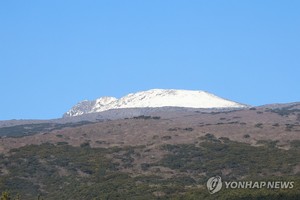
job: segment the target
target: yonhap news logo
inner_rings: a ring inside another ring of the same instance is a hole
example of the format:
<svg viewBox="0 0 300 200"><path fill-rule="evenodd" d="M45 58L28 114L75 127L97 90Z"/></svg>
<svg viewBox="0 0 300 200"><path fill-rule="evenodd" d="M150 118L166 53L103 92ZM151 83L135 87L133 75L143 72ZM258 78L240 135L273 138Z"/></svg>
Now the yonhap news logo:
<svg viewBox="0 0 300 200"><path fill-rule="evenodd" d="M274 189L293 189L295 185L295 181L226 181L222 182L222 178L219 176L215 176L210 178L209 178L207 182L207 188L209 193L212 194L219 192L222 188L224 182L224 189Z"/></svg>
<svg viewBox="0 0 300 200"><path fill-rule="evenodd" d="M207 182L207 188L210 194L213 194L221 190L222 186L222 181L220 176L214 176L216 177L211 177Z"/></svg>

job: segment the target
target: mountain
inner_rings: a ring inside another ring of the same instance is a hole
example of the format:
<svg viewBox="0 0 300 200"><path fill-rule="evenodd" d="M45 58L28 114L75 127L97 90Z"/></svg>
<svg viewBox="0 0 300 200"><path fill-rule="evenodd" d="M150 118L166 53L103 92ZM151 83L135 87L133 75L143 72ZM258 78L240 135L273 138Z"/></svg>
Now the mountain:
<svg viewBox="0 0 300 200"><path fill-rule="evenodd" d="M7 121L5 127L0 128L0 196L3 191L9 191L13 198L19 194L21 200L44 199L50 200L89 199L133 199L137 200L174 199L277 199L293 200L300 199L300 102L284 104L271 104L263 106L240 109L205 109L174 107L152 108L131 108L113 109L102 112L46 121ZM227 189L224 184L220 192L211 195L207 189L207 181L213 176L220 176L224 180L239 184L251 182L256 183L263 181L274 185L283 183L294 182L293 187L287 188L274 186L274 188L236 188L231 185ZM92 115L91 119L102 119L94 121L85 121ZM78 119L82 120L75 123L69 123Z"/></svg>
<svg viewBox="0 0 300 200"><path fill-rule="evenodd" d="M91 101L85 100L72 107L69 111L64 114L64 117L70 117L77 116L90 113L95 113L113 109L126 108L149 108L172 107L201 108L243 108L248 106L242 104L227 100L216 96L210 93L203 91L182 90L168 89L153 89L151 90L138 92L129 94L119 99L112 97L102 97L98 99Z"/></svg>
<svg viewBox="0 0 300 200"><path fill-rule="evenodd" d="M102 97L98 99L93 101L83 100L85 101L80 102L76 105L70 110L66 113L65 112L64 116L78 116L83 114L105 111L100 109L106 107L114 102L118 101L117 100L116 98L112 97ZM95 109L99 109L100 110L98 111L94 111ZM110 109L105 109L108 110Z"/></svg>
<svg viewBox="0 0 300 200"><path fill-rule="evenodd" d="M13 199L31 200L36 199L59 200L80 199L134 199L138 200L151 199L274 199L295 200L300 198L300 102L282 104L272 104L255 107L211 109L174 107L134 108L119 108L93 113L59 119L47 120L13 120L0 122L0 196L8 190ZM236 188L230 184L228 188L223 185L221 191L212 195L207 188L207 182L214 176L220 176L223 181L239 184L264 181L274 185L283 183L281 187L267 188ZM87 113L92 107L96 109L96 103L100 107L115 101L120 101L112 98L102 98L92 102L84 101L77 108L83 107ZM286 183L291 183L293 187L284 188Z"/></svg>

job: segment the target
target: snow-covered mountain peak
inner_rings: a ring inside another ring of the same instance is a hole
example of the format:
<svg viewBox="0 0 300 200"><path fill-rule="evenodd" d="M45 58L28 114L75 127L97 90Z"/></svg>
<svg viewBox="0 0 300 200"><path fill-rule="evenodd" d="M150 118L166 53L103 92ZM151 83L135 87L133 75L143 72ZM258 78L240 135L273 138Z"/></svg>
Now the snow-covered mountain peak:
<svg viewBox="0 0 300 200"><path fill-rule="evenodd" d="M178 107L201 108L242 108L246 105L241 104L218 97L210 93L203 91L184 90L168 89L150 89L152 90L143 91L135 93L131 93L119 99L112 97L102 97L93 101L82 101L76 105L63 116L67 117L76 116L89 113L101 112L106 110L122 108L134 108L157 107Z"/></svg>
<svg viewBox="0 0 300 200"><path fill-rule="evenodd" d="M118 100L117 98L113 97L102 97L100 98L95 100L95 106L99 107L107 105Z"/></svg>

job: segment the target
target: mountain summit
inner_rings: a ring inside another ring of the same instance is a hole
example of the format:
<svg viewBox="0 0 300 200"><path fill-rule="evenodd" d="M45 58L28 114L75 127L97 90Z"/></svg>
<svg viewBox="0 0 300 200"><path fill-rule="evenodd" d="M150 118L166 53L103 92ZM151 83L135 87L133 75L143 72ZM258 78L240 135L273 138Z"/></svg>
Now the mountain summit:
<svg viewBox="0 0 300 200"><path fill-rule="evenodd" d="M203 91L182 90L168 89L151 89L151 90L134 93L129 94L119 99L112 97L102 97L98 99L91 101L87 100L80 102L63 115L66 117L78 116L84 114L91 113L100 112L112 109L125 108L134 108L157 107L176 107L199 108L242 108L247 106L241 104L221 98L207 92Z"/></svg>

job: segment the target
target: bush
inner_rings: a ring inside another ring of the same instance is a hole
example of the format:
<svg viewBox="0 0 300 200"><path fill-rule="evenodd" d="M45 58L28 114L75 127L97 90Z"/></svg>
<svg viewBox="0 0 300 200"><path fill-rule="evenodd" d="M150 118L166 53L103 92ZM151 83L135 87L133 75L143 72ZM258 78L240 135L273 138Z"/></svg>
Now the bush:
<svg viewBox="0 0 300 200"><path fill-rule="evenodd" d="M83 148L90 148L90 143L89 142L85 142L81 144L80 147Z"/></svg>
<svg viewBox="0 0 300 200"><path fill-rule="evenodd" d="M57 134L56 137L61 138L63 138L63 135L59 134Z"/></svg>
<svg viewBox="0 0 300 200"><path fill-rule="evenodd" d="M169 140L173 137L169 136L163 136L162 139L165 140Z"/></svg>
<svg viewBox="0 0 300 200"><path fill-rule="evenodd" d="M259 128L263 128L263 124L261 123L257 123L256 125L255 123L255 127Z"/></svg>

